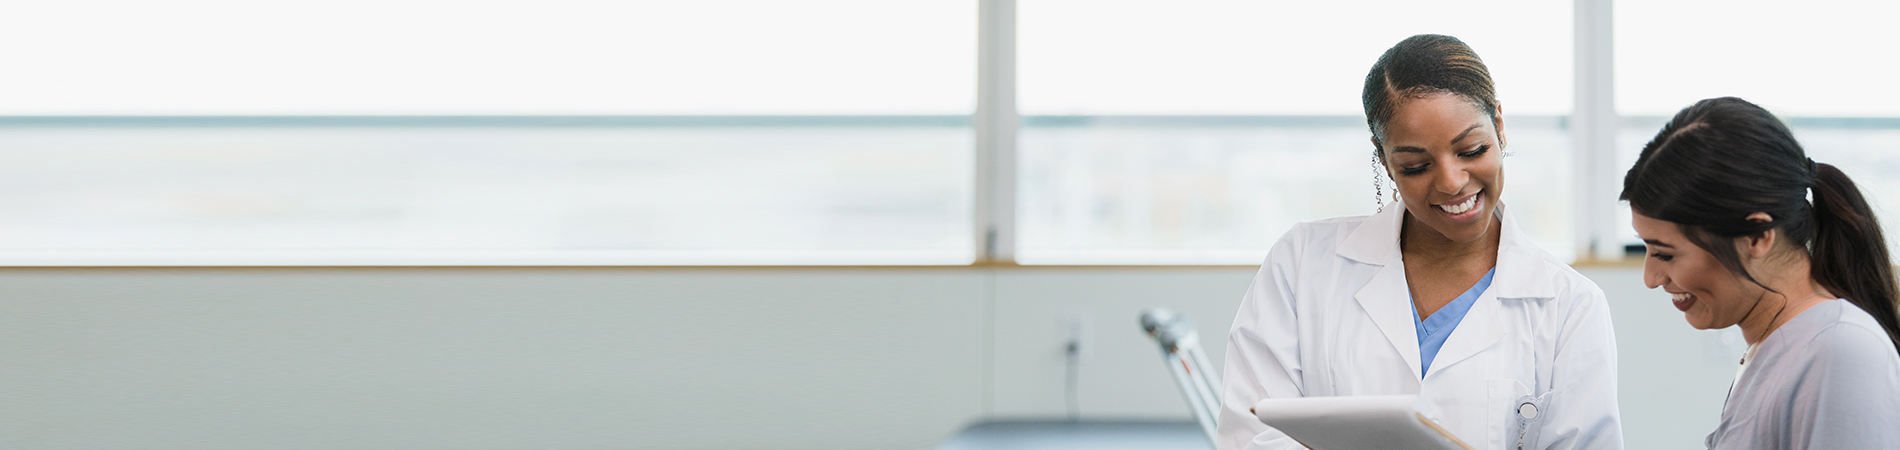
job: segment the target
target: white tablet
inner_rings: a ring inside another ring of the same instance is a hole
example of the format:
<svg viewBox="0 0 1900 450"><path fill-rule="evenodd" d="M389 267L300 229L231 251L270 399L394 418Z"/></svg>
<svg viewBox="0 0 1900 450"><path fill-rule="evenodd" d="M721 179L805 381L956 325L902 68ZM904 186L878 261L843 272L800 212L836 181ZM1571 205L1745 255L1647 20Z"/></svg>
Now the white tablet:
<svg viewBox="0 0 1900 450"><path fill-rule="evenodd" d="M1254 412L1260 421L1283 432L1300 443L1314 450L1394 449L1471 450L1469 446L1423 414L1414 395L1359 396L1265 399L1255 405Z"/></svg>

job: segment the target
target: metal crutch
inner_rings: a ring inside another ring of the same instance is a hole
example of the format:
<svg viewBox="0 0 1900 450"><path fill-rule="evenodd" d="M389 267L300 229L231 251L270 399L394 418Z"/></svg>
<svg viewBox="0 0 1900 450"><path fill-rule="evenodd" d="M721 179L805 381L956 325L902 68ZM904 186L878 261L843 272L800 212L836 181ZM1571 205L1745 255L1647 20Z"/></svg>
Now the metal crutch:
<svg viewBox="0 0 1900 450"><path fill-rule="evenodd" d="M1222 385L1218 375L1213 370L1199 344L1198 334L1190 321L1184 316L1166 308L1154 308L1143 312L1140 321L1144 330L1159 343L1166 363L1210 443L1217 442L1216 420L1221 404L1220 394Z"/></svg>

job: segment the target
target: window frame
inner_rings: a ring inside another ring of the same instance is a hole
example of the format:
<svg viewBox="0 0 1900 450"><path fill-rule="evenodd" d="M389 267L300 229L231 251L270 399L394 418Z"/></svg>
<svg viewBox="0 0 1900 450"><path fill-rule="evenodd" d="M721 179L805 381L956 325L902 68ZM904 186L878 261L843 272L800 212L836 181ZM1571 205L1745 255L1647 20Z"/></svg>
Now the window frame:
<svg viewBox="0 0 1900 450"><path fill-rule="evenodd" d="M977 99L974 113L967 119L974 134L972 255L887 255L871 259L814 255L763 255L759 252L708 252L590 251L482 252L475 251L281 252L0 252L0 266L637 266L851 266L855 265L980 266L1016 266L1017 147L1022 118L1017 101L1017 0L977 0ZM1618 118L1614 108L1611 0L1574 0L1575 109L1567 122L1578 172L1572 193L1574 241L1580 260L1615 261L1624 255L1615 212L1615 146ZM175 126L318 125L331 122L374 122L383 126L452 125L568 126L609 125L631 121L696 121L696 117L552 116L419 116L341 117L251 116L147 117L5 117L0 125L81 124L85 126L124 124ZM827 120L823 117L758 117L762 121ZM954 116L935 119L959 120Z"/></svg>

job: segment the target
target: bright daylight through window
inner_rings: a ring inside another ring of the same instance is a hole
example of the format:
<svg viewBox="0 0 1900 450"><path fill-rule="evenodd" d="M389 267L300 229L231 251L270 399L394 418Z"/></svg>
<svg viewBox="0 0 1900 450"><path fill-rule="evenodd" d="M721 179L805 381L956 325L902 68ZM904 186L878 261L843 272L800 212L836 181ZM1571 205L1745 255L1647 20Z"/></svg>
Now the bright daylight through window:
<svg viewBox="0 0 1900 450"><path fill-rule="evenodd" d="M518 1L473 3L430 0L299 2L81 0L12 5L0 23L0 73L0 205L0 264L954 264L970 262L971 135L967 122L975 97L975 4L961 0L890 2L857 0L656 2Z"/></svg>
<svg viewBox="0 0 1900 450"><path fill-rule="evenodd" d="M1781 2L1725 2L1713 9L1708 2L1674 0L1619 2L1616 9L1617 103L1624 120L1617 147L1620 168L1627 168L1670 116L1698 100L1732 95L1762 105L1788 123L1812 160L1837 166L1859 184L1887 229L1890 249L1900 251L1894 227L1900 223L1900 91L1889 88L1900 64L1888 51L1900 45L1900 27L1891 26L1891 18L1900 17L1900 3L1829 0L1802 2L1797 8ZM1618 209L1628 243L1638 244L1627 207ZM1723 45L1698 45L1704 42L1719 42Z"/></svg>
<svg viewBox="0 0 1900 450"><path fill-rule="evenodd" d="M80 0L14 4L0 25L0 194L0 264L431 264L578 265L819 264L1255 264L1295 222L1371 213L1375 209L1371 150L1358 101L1364 74L1382 51L1412 33L1452 34L1470 44L1491 68L1506 118L1506 204L1534 240L1560 257L1577 257L1581 218L1629 214L1622 205L1582 215L1573 184L1619 177L1668 114L1701 98L1735 94L1788 118L1815 159L1844 167L1895 223L1900 201L1900 95L1887 88L1897 60L1864 51L1900 46L1900 4L1832 1L1802 3L1618 2L1614 9L1614 100L1620 116L1615 172L1587 176L1573 153L1572 118L1576 84L1573 4L1567 1L1341 2L1014 0L1013 69L985 70L978 35L987 32L976 0L880 0L645 2L408 0L266 3L225 0ZM1019 127L1002 133L1016 145L1007 171L979 166L989 147L978 139L979 84L1011 86ZM1014 253L990 259L978 241L998 195L1016 208L1004 235ZM1013 188L985 180L1012 175Z"/></svg>
<svg viewBox="0 0 1900 450"><path fill-rule="evenodd" d="M1570 142L1561 118L1571 110L1571 9L1568 2L1473 1L1271 2L1212 0L1169 2L1070 0L1023 0L1019 2L1020 98L1025 119L1020 146L1019 261L1026 263L1258 264L1276 239L1296 222L1373 213L1372 155L1359 96L1366 72L1385 49L1411 34L1428 32L1458 36L1481 54L1494 76L1505 115L1508 144L1506 204L1539 243L1557 254L1570 253Z"/></svg>

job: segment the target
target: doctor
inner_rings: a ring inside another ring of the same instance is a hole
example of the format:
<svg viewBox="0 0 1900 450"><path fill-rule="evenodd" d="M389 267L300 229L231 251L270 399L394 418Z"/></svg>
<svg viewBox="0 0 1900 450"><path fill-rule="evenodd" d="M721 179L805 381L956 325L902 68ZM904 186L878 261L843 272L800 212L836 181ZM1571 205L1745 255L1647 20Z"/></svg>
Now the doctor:
<svg viewBox="0 0 1900 450"><path fill-rule="evenodd" d="M1420 35L1403 40L1383 54L1367 76L1362 97L1374 148L1373 163L1396 181L1397 200L1370 217L1338 218L1299 224L1279 239L1245 295L1230 334L1218 443L1220 450L1302 448L1288 437L1260 423L1248 410L1262 398L1416 394L1430 402L1435 420L1470 446L1481 449L1597 449L1622 447L1616 385L1617 355L1607 303L1597 286L1528 240L1499 200L1504 184L1501 155L1505 142L1501 112L1487 68L1469 46L1450 36Z"/></svg>

